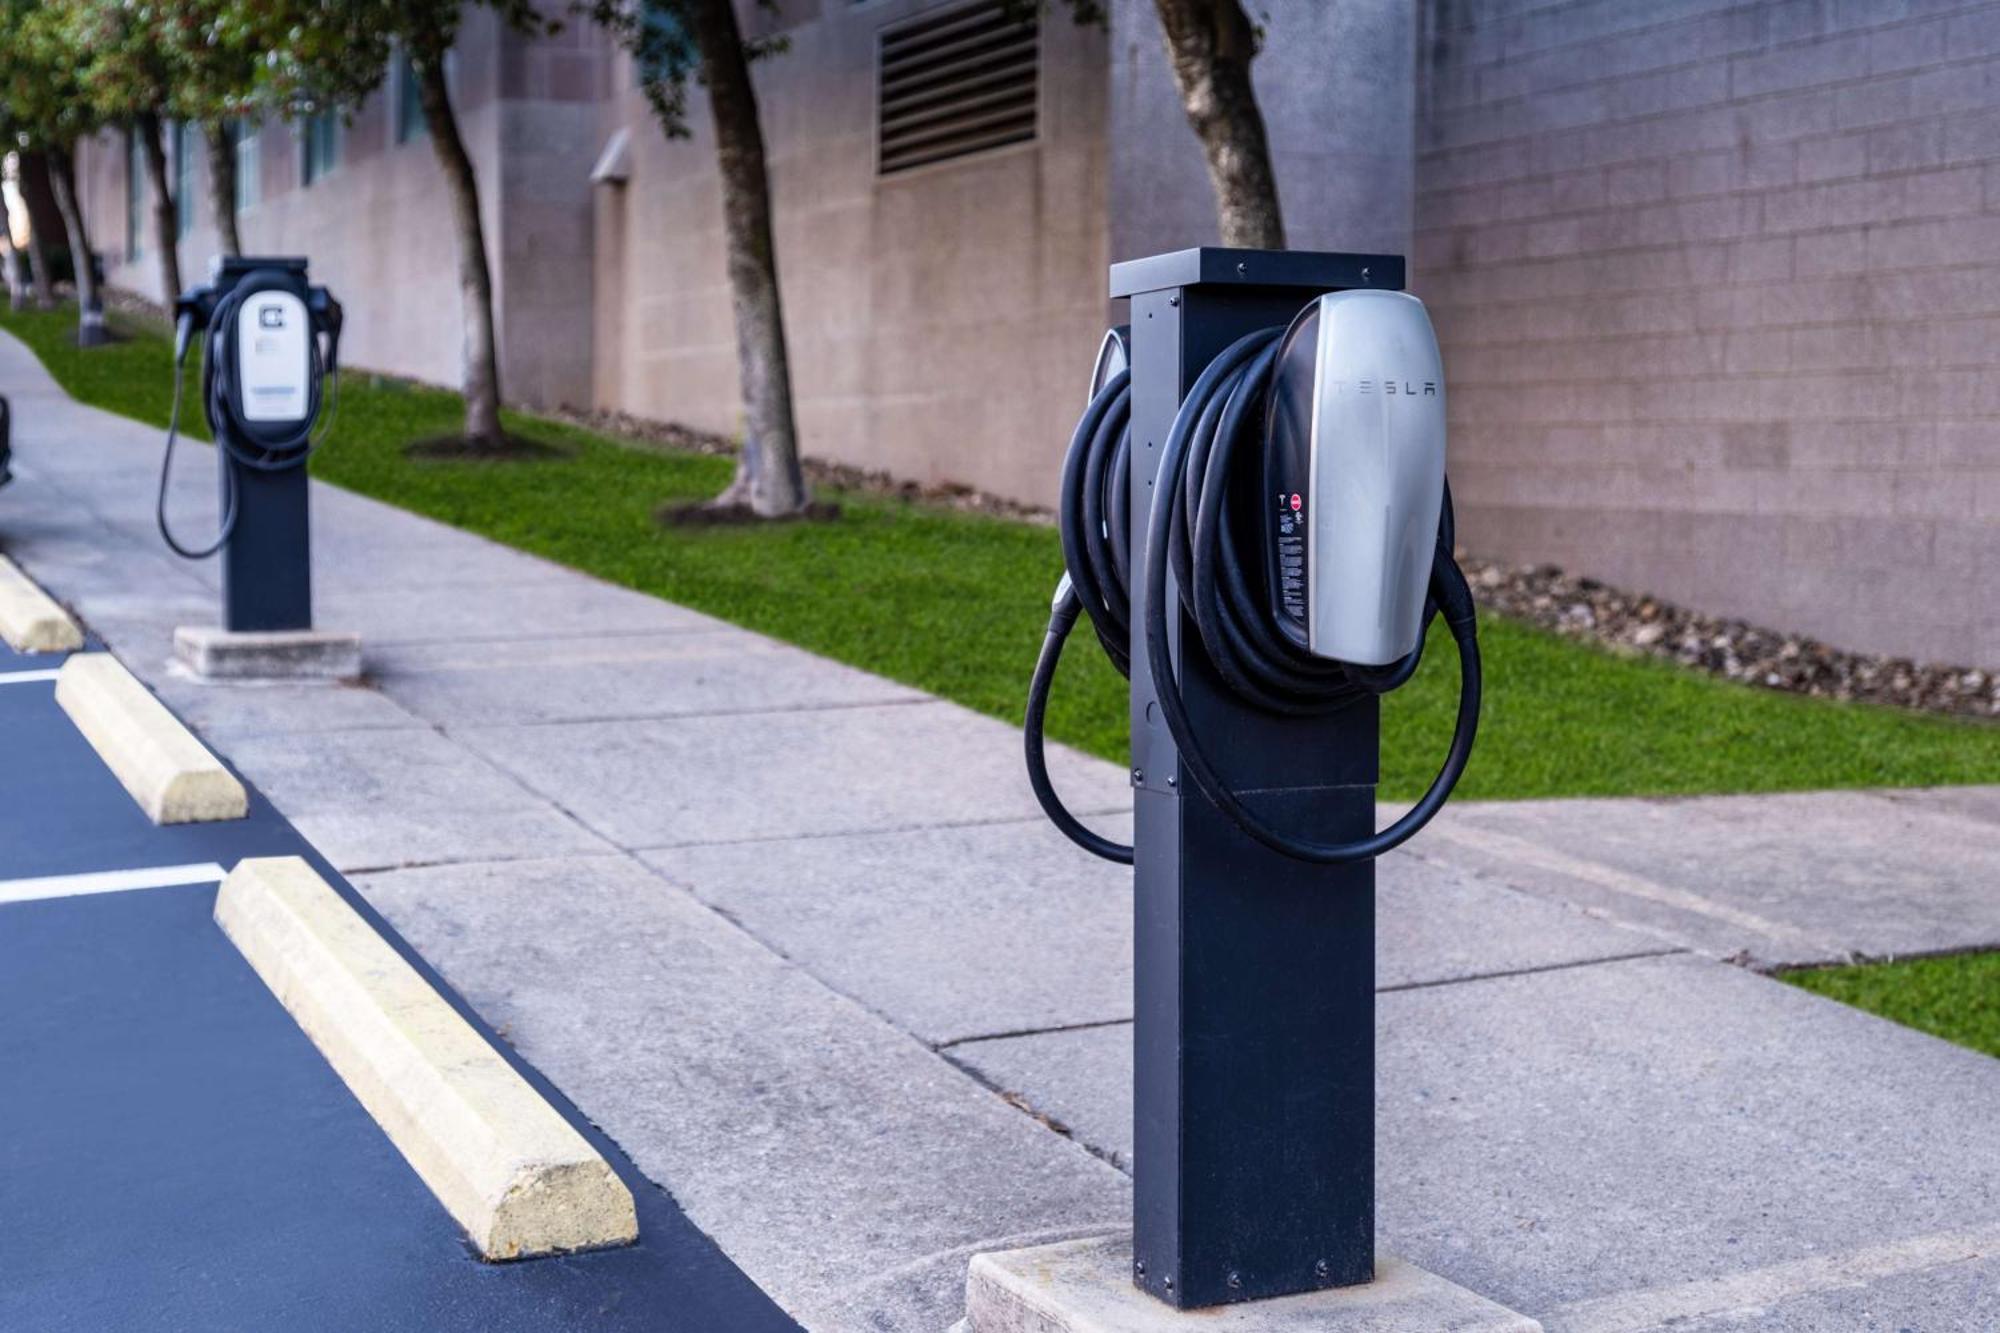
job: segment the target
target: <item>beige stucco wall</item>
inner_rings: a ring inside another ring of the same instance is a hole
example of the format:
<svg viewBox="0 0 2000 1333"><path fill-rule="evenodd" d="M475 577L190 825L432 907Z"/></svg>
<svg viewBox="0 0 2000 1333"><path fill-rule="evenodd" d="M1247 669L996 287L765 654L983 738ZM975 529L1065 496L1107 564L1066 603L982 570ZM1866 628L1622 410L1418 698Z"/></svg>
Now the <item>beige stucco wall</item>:
<svg viewBox="0 0 2000 1333"><path fill-rule="evenodd" d="M1435 311L1451 383L1452 465L1466 542L1486 554L1557 563L1698 607L1816 634L1843 647L2000 665L2000 374L2000 150L1996 12L1900 18L1904 6L1692 3L1666 10L1603 0L1532 11L1500 0L1462 0L1439 8L1429 46L1428 118L1419 165L1414 283Z"/></svg>
<svg viewBox="0 0 2000 1333"><path fill-rule="evenodd" d="M1845 647L2000 664L2000 625L1983 594L2000 572L2000 393L1992 365L2000 315L1999 82L2000 28L1981 12L1898 19L1890 9L1695 0L1668 13L1602 0L1536 10L1501 0L1372 0L1338 7L1272 0L1258 76L1294 243L1325 248L1397 248L1413 230L1411 283L1437 316L1452 386L1452 464L1466 541L1480 554L1553 562L1689 604L1813 633ZM874 48L880 28L954 0L789 0L751 21L785 29L792 49L758 64L802 443L811 455L1046 503L1103 323L1108 260L1211 239L1213 205L1144 0L1115 0L1110 34L1045 14L1038 141L878 180L873 170ZM503 40L475 7L460 55L459 99L485 194L509 394L527 403L585 402L732 433L741 417L716 176L702 88L691 88L692 138L665 140L619 57L585 24L549 41ZM306 253L348 304L351 362L457 383L460 327L449 211L427 143L394 146L381 98L362 110L335 176L301 191L287 131L266 132L263 199L243 219L250 246ZM84 159L95 240L115 261L124 249L123 141L107 136ZM589 168L616 131L630 135L627 182L590 187ZM213 245L205 224L183 244L184 271L196 277ZM151 292L154 268L113 262L112 281Z"/></svg>
<svg viewBox="0 0 2000 1333"><path fill-rule="evenodd" d="M543 405L587 402L589 395L590 214L586 178L609 55L590 28L534 40L503 31L489 10L471 7L453 58L454 103L478 179L499 326L503 387L510 400ZM260 135L261 196L237 218L246 253L304 254L315 281L327 285L343 303L346 318L342 351L344 362L456 387L462 379L462 319L449 195L428 136L396 143L390 92L386 88L367 100L343 129L337 165L329 175L302 187L299 144L290 126L269 120ZM149 211L141 213L140 257L126 260L126 150L123 132L109 132L82 146L91 231L113 284L158 300L160 280ZM209 198L206 152L194 140L195 225L178 246L184 283L202 280L218 247Z"/></svg>
<svg viewBox="0 0 2000 1333"><path fill-rule="evenodd" d="M791 4L784 9L791 49L756 65L776 214L776 238L802 447L808 455L1045 502L1054 500L1058 465L1106 318L1104 36L1051 11L1043 21L1039 139L879 180L873 171L875 34L882 27L939 5L921 0L883 0L866 6ZM597 394L602 405L728 433L739 428L734 334L723 260L719 190L702 89L692 88L692 138L669 142L624 69L606 113L605 133L630 129L630 182L597 188Z"/></svg>

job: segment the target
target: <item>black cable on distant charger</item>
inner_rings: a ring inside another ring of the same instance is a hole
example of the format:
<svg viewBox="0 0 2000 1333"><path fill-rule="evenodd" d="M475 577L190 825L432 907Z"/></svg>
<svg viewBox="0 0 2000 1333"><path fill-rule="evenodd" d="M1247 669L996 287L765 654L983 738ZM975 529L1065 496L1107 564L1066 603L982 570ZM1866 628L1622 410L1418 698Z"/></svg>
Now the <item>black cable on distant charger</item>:
<svg viewBox="0 0 2000 1333"><path fill-rule="evenodd" d="M1147 526L1145 649L1160 708L1186 771L1198 787L1242 832L1288 857L1337 865L1376 857L1406 841L1436 814L1464 770L1474 743L1483 690L1473 597L1453 557L1453 522L1448 488L1444 496L1422 625L1441 612L1457 647L1461 679L1454 733L1443 766L1417 804L1387 828L1355 842L1322 843L1265 824L1228 786L1207 758L1180 694L1169 645L1167 573L1174 573L1181 606L1194 621L1200 646L1226 685L1254 706L1278 715L1320 716L1399 687L1415 673L1422 655L1423 633L1408 656L1387 666L1361 666L1315 655L1274 623L1264 559L1250 534L1239 534L1238 488L1263 479L1251 465L1233 464L1244 438L1262 430L1282 328L1247 334L1210 363L1187 394L1162 447ZM1069 839L1101 858L1129 865L1134 849L1090 830L1062 802L1048 774L1044 732L1048 699L1064 646L1080 614L1088 616L1103 648L1121 674L1130 675L1129 464L1130 376L1121 370L1092 397L1073 434L1063 471L1058 514L1066 570L1053 601L1048 629L1030 684L1024 732L1029 780L1045 813Z"/></svg>
<svg viewBox="0 0 2000 1333"><path fill-rule="evenodd" d="M337 319L323 358L317 329L308 338L307 410L295 432L254 439L222 423L242 420L235 398L240 381L237 340L233 335L243 304L267 288L240 282L219 296L206 323L202 387L204 411L222 459L223 512L214 544L197 549L184 546L173 536L167 516L171 470L183 406L185 362L196 328L196 317L185 298L176 323L173 397L156 507L156 521L162 537L175 553L187 559L207 559L224 549L233 533L237 517L237 492L227 458L256 471L280 471L305 465L331 431L339 403ZM319 421L323 383L330 378L333 387L325 421Z"/></svg>

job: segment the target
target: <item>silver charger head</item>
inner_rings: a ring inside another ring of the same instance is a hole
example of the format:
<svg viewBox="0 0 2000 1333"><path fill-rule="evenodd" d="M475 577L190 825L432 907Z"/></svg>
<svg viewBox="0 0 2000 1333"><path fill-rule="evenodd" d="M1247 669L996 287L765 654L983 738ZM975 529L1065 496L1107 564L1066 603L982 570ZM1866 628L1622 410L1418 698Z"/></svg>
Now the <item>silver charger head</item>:
<svg viewBox="0 0 2000 1333"><path fill-rule="evenodd" d="M1418 645L1442 505L1446 447L1445 387L1437 339L1422 301L1403 292L1350 290L1323 295L1299 313L1282 340L1275 370L1265 454L1268 567L1274 612L1281 626L1317 656L1360 665L1383 666L1403 660Z"/></svg>
<svg viewBox="0 0 2000 1333"><path fill-rule="evenodd" d="M1130 368L1130 326L1116 326L1107 331L1101 343L1093 368L1089 393L1086 400L1094 399L1111 379Z"/></svg>

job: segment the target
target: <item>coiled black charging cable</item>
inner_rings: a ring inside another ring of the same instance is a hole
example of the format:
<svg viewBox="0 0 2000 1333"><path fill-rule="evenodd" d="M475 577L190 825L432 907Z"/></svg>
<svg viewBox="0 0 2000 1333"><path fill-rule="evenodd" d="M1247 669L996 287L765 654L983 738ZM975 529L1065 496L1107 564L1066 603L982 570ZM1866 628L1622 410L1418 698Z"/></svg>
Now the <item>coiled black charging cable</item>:
<svg viewBox="0 0 2000 1333"><path fill-rule="evenodd" d="M1453 737L1443 765L1422 797L1396 822L1365 839L1330 844L1297 837L1264 823L1231 791L1205 755L1179 691L1169 649L1166 578L1170 567L1207 657L1228 687L1254 706L1284 716L1321 716L1395 688L1415 674L1424 640L1403 660L1380 668L1340 663L1316 656L1284 632L1270 614L1262 559L1241 560L1241 550L1261 551L1260 538L1237 539L1244 515L1258 512L1240 501L1245 485L1261 495L1254 467L1231 465L1241 442L1261 425L1281 329L1266 329L1242 338L1211 362L1187 394L1161 449L1147 531L1145 651L1161 710L1185 770L1205 796L1245 834L1287 856L1314 863L1342 864L1376 857L1406 841L1440 809L1467 764L1476 733L1483 685L1472 594L1452 555L1453 529L1449 492L1445 495L1423 624L1441 613L1457 647L1462 681ZM1047 771L1044 731L1047 702L1064 645L1080 614L1089 616L1100 642L1120 673L1130 677L1129 463L1130 373L1120 372L1093 397L1074 431L1064 467L1058 514L1066 567L1030 686L1024 731L1027 768L1039 804L1058 829L1087 851L1113 862L1131 864L1134 849L1088 829L1061 801Z"/></svg>
<svg viewBox="0 0 2000 1333"><path fill-rule="evenodd" d="M303 466L327 436L339 411L339 380L336 368L323 364L318 335L308 337L308 410L298 431L267 441L238 440L234 431L215 431L218 447L247 469L272 472ZM185 363L194 332L193 317L183 313L176 326L173 396L156 506L156 522L164 541L177 554L192 561L212 557L228 543L236 525L238 509L234 474L225 464L222 468L223 511L216 540L209 546L191 549L178 541L170 528L167 510L171 471L183 407ZM257 290L232 289L218 303L208 326L211 331L203 361L203 401L210 427L234 414L237 348L228 332L233 329L242 303ZM323 378L332 375L332 395L324 422L318 421Z"/></svg>

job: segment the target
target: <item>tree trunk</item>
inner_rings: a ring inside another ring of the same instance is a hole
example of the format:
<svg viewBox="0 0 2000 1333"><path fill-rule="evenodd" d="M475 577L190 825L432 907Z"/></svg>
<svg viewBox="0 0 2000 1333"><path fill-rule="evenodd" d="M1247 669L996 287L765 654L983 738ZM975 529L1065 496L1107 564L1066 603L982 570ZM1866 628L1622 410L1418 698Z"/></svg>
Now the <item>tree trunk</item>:
<svg viewBox="0 0 2000 1333"><path fill-rule="evenodd" d="M140 138L148 181L152 194L155 241L159 256L162 303L171 308L182 292L178 256L178 215L169 175L161 121L157 114L149 112L136 117L134 129Z"/></svg>
<svg viewBox="0 0 2000 1333"><path fill-rule="evenodd" d="M74 183L73 145L62 145L47 150L47 158L51 187L64 224L76 279L79 315L78 341L81 346L97 346L108 341L96 279L94 257L91 250L84 217Z"/></svg>
<svg viewBox="0 0 2000 1333"><path fill-rule="evenodd" d="M723 194L728 272L732 294L745 433L736 475L716 504L745 504L760 517L786 516L803 510L808 499L800 464L772 228L769 184L759 112L734 7L730 0L701 0L692 6L694 34L709 94Z"/></svg>
<svg viewBox="0 0 2000 1333"><path fill-rule="evenodd" d="M483 234L476 178L450 102L442 55L416 61L419 97L431 140L450 191L457 241L463 324L463 392L466 406L465 435L468 441L498 443L502 436L500 417L501 391L498 363L491 276Z"/></svg>
<svg viewBox="0 0 2000 1333"><path fill-rule="evenodd" d="M211 204L222 252L231 257L240 256L242 252L236 207L236 151L225 122L218 119L204 122L202 126L208 162Z"/></svg>
<svg viewBox="0 0 2000 1333"><path fill-rule="evenodd" d="M25 307L28 301L23 272L22 257L14 242L11 209L7 202L4 188L0 188L0 270L4 270L4 281L7 289L10 308L17 311Z"/></svg>
<svg viewBox="0 0 2000 1333"><path fill-rule="evenodd" d="M45 239L41 228L36 226L33 207L27 210L29 214L29 231L28 254L32 271L30 278L35 301L38 307L45 309L53 307L55 301ZM17 184L21 185L24 205L29 197L26 184L29 158L40 156L45 170L47 156L33 153L23 153L17 159Z"/></svg>
<svg viewBox="0 0 2000 1333"><path fill-rule="evenodd" d="M1285 245L1284 229L1265 128L1252 83L1250 65L1257 52L1257 33L1239 0L1156 0L1169 60L1190 123L1202 145L1216 200L1222 245L1282 250Z"/></svg>

